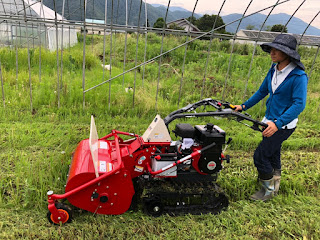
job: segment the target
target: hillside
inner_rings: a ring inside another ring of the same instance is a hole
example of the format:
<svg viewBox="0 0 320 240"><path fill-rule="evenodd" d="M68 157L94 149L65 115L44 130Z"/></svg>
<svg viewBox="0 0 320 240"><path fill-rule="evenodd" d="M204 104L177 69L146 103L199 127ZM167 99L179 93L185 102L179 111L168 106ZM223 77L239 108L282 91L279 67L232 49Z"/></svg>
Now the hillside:
<svg viewBox="0 0 320 240"><path fill-rule="evenodd" d="M242 20L241 24L239 29L245 29L249 25L255 26L255 29L260 29L267 16L263 14L258 13ZM302 34L308 25L309 24L298 18L293 17L287 27L288 28L288 32L298 34ZM291 16L284 13L278 14L272 14L268 19L265 24L264 30L266 26L272 26L276 24L281 24L285 25ZM235 14L230 14L222 16L223 21L227 24L241 18L243 14L233 13ZM320 29L312 26L309 26L305 34L308 35L313 35L320 36ZM226 26L226 31L233 33L236 31L239 21ZM173 6L168 9L177 13L177 11L182 11L186 12L189 11L181 7L173 7ZM152 4L152 6L161 7L166 9L166 6L159 4ZM194 17L199 18L204 14L199 14L195 13ZM175 18L179 20L179 17Z"/></svg>
<svg viewBox="0 0 320 240"><path fill-rule="evenodd" d="M248 25L252 25L259 30L266 18L266 15L258 13L254 15L246 18L242 20L241 24L239 29L245 29ZM308 25L309 24L298 18L293 17L287 27L289 33L302 34ZM291 16L285 13L276 14L270 15L269 19L266 21L265 26L272 26L276 24L281 24L285 25ZM227 24L231 22L241 18L243 14L230 14L222 17L225 23ZM320 36L320 29L312 26L309 26L308 30L306 31L306 35L316 35ZM226 26L226 31L234 33L236 31L239 21L234 23Z"/></svg>
<svg viewBox="0 0 320 240"><path fill-rule="evenodd" d="M113 15L113 24L119 24L124 25L126 21L126 1L122 0L115 0L113 1L107 1L107 23L110 24L111 20L111 15ZM66 0L65 3L64 17L70 20L81 21L84 19L83 2L76 0ZM92 0L87 2L86 19L94 19L105 20L105 0ZM147 10L148 20L151 27L159 17L165 18L166 10L166 6L160 5L154 6L150 4L147 4ZM140 0L133 0L128 2L128 25L138 25L139 16L140 8ZM191 16L192 12L189 11L182 8L173 8L168 13L167 22L173 21L177 19L184 18ZM63 0L43 0L44 4L50 8L54 10L55 9L54 4L55 3L57 12L61 14L62 12L62 8ZM145 5L143 1L142 3L141 13L140 20L140 26L145 26ZM195 14L196 19L201 15Z"/></svg>
<svg viewBox="0 0 320 240"><path fill-rule="evenodd" d="M124 25L126 21L126 1L122 0L116 0L112 1L107 1L107 23L111 24L111 16L113 16L113 24L117 24ZM83 21L84 17L83 2L76 0L65 0L65 4L64 17L70 20ZM86 19L94 19L105 20L105 0L91 0L87 2ZM166 10L167 6L159 4L147 4L147 12L149 25L153 26L154 22L160 17L165 18ZM138 24L141 0L128 1L128 24L137 26ZM248 25L252 25L258 30L266 19L266 15L258 13L246 18L242 21L239 29L245 29ZM182 18L188 18L193 13L181 7L175 7L173 6L169 8L167 22L173 21ZM301 34L309 24L298 18L293 17L287 27L289 33ZM270 16L265 25L265 26L272 26L276 24L285 24L291 16L282 12L281 14L274 14ZM52 9L56 9L58 13L62 14L62 8L63 0L43 0L44 4ZM226 24L241 18L241 14L236 13L222 16L223 20ZM140 20L140 26L145 26L145 3L142 1ZM310 26L305 34L309 35L320 35L320 29ZM233 33L236 31L239 21L226 26L226 31ZM195 13L194 15L197 19L203 15Z"/></svg>

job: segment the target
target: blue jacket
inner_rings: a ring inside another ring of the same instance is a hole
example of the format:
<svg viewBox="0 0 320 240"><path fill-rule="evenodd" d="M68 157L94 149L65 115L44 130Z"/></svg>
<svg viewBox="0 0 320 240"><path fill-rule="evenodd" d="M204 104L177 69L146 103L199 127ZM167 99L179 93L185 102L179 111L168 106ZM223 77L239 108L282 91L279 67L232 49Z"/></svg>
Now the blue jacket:
<svg viewBox="0 0 320 240"><path fill-rule="evenodd" d="M269 97L266 102L266 110L265 117L275 123L278 129L280 129L289 123L297 117L304 109L306 104L307 90L308 77L304 71L298 67L291 71L284 81L281 83L274 93L272 91L272 77L274 73L274 68L275 64L273 64L266 76L258 91L254 93L252 97L242 104L246 106L242 110L247 110L253 106L269 94Z"/></svg>

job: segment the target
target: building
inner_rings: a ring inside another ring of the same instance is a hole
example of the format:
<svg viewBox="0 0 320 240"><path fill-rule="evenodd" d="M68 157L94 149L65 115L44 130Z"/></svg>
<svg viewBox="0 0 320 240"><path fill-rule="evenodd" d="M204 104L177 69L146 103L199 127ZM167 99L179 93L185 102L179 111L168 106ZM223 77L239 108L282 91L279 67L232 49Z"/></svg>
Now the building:
<svg viewBox="0 0 320 240"><path fill-rule="evenodd" d="M176 25L181 28L182 28L186 31L195 32L200 32L200 30L194 25L186 19L185 18L181 18L183 19L179 19L168 23L167 24L168 29L169 27L175 24Z"/></svg>
<svg viewBox="0 0 320 240"><path fill-rule="evenodd" d="M243 44L247 43L248 44L253 44L257 42L257 44L261 44L265 42L272 42L273 40L280 32L261 31L255 30L241 30L237 32L235 42L237 42ZM313 46L319 46L320 44L320 36L303 35L303 37L301 38L302 35L298 34L290 34L292 35L296 38L298 43L302 45Z"/></svg>

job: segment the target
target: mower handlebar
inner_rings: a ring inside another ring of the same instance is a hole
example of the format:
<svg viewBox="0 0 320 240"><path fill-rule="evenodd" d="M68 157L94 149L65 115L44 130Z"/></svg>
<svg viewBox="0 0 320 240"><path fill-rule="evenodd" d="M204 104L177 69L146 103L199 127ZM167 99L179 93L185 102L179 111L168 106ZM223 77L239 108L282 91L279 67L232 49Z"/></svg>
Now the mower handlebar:
<svg viewBox="0 0 320 240"><path fill-rule="evenodd" d="M236 121L240 122L244 120L248 121L252 123L252 125L244 124L254 130L260 131L262 132L268 126L267 124L254 119L250 115L246 113L244 114L240 112L234 111L235 107L231 104L227 102L223 102L209 98L197 102L193 104L188 104L187 106L177 110L171 113L166 117L164 119L165 125L168 126L174 120L179 118L194 117L205 117L209 116L228 117L234 117ZM190 112L201 106L206 106L208 105L214 107L217 111L200 112L202 113Z"/></svg>

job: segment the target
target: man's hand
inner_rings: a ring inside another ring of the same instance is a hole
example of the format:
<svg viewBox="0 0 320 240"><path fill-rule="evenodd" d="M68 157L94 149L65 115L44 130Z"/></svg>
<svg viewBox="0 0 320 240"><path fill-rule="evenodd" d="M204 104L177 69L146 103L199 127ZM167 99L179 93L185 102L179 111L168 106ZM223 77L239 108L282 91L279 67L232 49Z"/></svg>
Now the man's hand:
<svg viewBox="0 0 320 240"><path fill-rule="evenodd" d="M266 137L271 137L277 130L278 132L278 129L274 122L270 122L272 121L268 122L267 121L268 126L262 133L263 136Z"/></svg>
<svg viewBox="0 0 320 240"><path fill-rule="evenodd" d="M241 105L234 105L235 109L233 110L238 111L242 111L243 110Z"/></svg>

